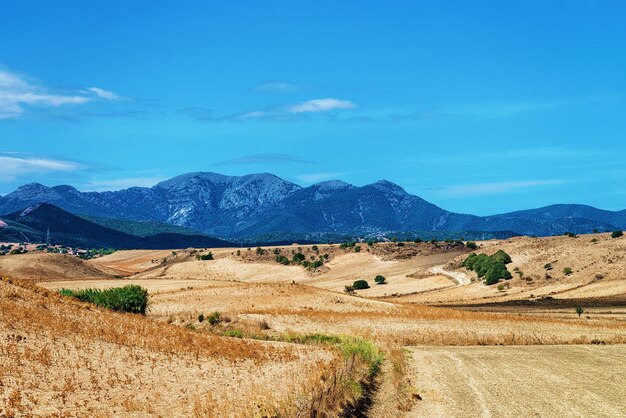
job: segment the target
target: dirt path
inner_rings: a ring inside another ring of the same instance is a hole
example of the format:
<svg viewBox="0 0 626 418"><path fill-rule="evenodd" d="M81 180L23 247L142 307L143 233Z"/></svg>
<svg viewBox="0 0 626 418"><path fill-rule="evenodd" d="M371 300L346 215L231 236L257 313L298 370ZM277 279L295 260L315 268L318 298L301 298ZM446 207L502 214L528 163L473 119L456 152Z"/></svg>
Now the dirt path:
<svg viewBox="0 0 626 418"><path fill-rule="evenodd" d="M518 346L496 347L417 347L412 349L413 382L416 390L422 398L408 415L416 417L458 417L583 416L605 417L626 416L626 405L623 400L626 395L626 345L609 346Z"/></svg>
<svg viewBox="0 0 626 418"><path fill-rule="evenodd" d="M443 264L438 266L432 267L429 271L434 274L444 275L453 279L461 286L465 286L471 284L471 278L463 272L458 272L445 270Z"/></svg>

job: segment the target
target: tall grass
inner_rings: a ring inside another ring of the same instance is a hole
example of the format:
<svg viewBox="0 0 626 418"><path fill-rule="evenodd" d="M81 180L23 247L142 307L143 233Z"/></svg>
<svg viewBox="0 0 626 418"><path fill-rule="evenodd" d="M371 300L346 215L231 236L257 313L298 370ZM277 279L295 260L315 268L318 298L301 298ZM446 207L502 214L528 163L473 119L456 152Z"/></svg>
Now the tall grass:
<svg viewBox="0 0 626 418"><path fill-rule="evenodd" d="M73 297L82 301L89 302L111 310L134 313L145 314L149 301L148 291L144 288L137 285L128 285L128 286L103 290L97 289L91 289L77 290L63 289L59 290L60 295Z"/></svg>

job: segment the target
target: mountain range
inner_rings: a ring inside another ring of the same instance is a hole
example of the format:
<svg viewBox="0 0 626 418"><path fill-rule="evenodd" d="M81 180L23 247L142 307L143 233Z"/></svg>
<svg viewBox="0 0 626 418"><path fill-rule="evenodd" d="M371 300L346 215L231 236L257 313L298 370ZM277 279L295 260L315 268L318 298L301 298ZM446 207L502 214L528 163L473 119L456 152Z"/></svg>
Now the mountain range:
<svg viewBox="0 0 626 418"><path fill-rule="evenodd" d="M189 173L167 180L149 188L135 187L119 191L97 192L80 192L74 187L65 185L49 187L36 183L26 185L7 195L0 198L0 213L10 214L41 203L47 203L84 218L98 218L168 224L231 240L264 236L282 237L292 234L316 235L332 234L366 236L396 232L442 232L459 231L542 236L562 234L566 232L583 233L626 228L626 211L608 211L582 205L565 204L483 217L450 212L407 192L396 184L383 180L360 187L336 180L303 187L267 173L241 176L228 176L215 173Z"/></svg>

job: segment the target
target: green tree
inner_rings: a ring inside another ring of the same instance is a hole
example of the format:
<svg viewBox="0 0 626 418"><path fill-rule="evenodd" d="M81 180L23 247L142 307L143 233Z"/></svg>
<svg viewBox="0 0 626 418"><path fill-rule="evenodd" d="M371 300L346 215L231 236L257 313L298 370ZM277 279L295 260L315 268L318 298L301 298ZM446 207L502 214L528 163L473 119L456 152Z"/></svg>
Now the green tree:
<svg viewBox="0 0 626 418"><path fill-rule="evenodd" d="M388 283L387 282L385 277L381 275L377 275L374 280L375 282L376 283L380 285Z"/></svg>
<svg viewBox="0 0 626 418"><path fill-rule="evenodd" d="M582 307L578 306L577 308L576 306L576 313L577 313L579 317L579 319L584 312L584 309Z"/></svg>
<svg viewBox="0 0 626 418"><path fill-rule="evenodd" d="M613 231L611 235L611 238L615 239L623 236L623 231L619 230L615 230L617 231Z"/></svg>
<svg viewBox="0 0 626 418"><path fill-rule="evenodd" d="M352 286L354 289L355 290L359 290L366 289L370 288L370 287L367 281L362 279L359 279L354 282Z"/></svg>

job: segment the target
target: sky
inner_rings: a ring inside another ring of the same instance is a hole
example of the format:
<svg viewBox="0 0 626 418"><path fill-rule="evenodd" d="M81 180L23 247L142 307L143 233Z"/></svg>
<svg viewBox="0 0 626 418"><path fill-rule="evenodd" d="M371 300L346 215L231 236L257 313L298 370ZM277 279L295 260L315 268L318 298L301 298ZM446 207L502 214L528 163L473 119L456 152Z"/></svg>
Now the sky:
<svg viewBox="0 0 626 418"><path fill-rule="evenodd" d="M583 203L610 210L626 209L626 26L624 1L298 1L62 1L0 0L0 196L35 181L50 186L68 183L84 191L114 190L134 186L149 186L182 173L202 171L234 175L268 172L303 186L338 178L359 186L386 179L402 186L405 190L451 211L484 215L561 203Z"/></svg>

